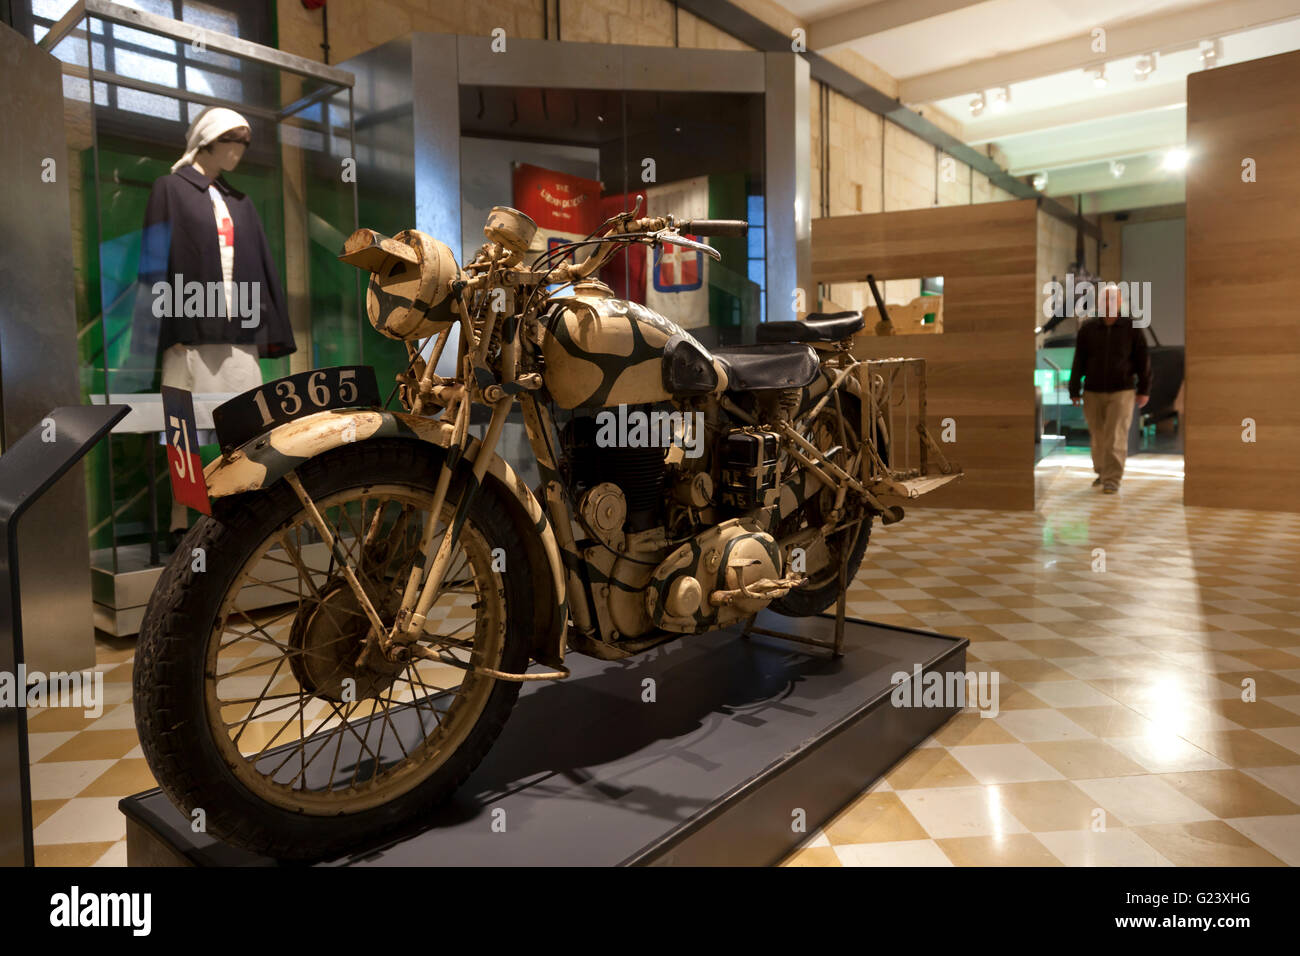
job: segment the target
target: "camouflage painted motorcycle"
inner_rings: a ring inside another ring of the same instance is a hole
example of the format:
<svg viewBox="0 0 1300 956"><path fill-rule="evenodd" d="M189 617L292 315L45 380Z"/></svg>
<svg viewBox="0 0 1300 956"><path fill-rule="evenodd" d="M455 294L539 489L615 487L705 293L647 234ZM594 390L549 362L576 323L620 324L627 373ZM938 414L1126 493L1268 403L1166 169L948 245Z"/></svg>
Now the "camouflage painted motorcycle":
<svg viewBox="0 0 1300 956"><path fill-rule="evenodd" d="M319 369L266 384L227 403L214 414L223 454L204 470L213 513L192 527L151 596L135 664L135 710L142 746L156 779L178 807L230 843L282 858L325 857L409 822L453 792L480 762L503 728L523 681L563 679L568 650L614 660L674 639L748 621L766 607L797 617L826 610L859 568L875 517L888 524L903 515L886 497L914 497L956 477L917 416L920 468L904 469L896 460L910 436L894 427L896 379L920 360L856 361L848 348L861 314L841 313L760 325L756 345L709 349L665 316L614 296L597 271L628 244L677 245L720 259L698 236L745 234L745 222L642 217L638 209L611 218L587 239L536 253L534 222L514 209L496 207L484 229L488 242L461 268L446 244L411 229L390 239L363 228L348 238L342 259L369 272L368 319L381 334L405 342L409 363L397 386L404 412L382 408L371 369ZM517 403L541 482L535 492L495 450L510 411ZM470 433L476 415L487 422L481 438Z"/></svg>

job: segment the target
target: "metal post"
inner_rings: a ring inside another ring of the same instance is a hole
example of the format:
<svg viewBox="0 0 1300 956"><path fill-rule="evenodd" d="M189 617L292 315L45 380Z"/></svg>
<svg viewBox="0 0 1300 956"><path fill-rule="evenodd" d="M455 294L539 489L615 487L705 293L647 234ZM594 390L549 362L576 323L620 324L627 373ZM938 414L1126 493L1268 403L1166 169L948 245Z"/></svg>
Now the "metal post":
<svg viewBox="0 0 1300 956"><path fill-rule="evenodd" d="M131 410L125 405L60 407L47 416L53 427L39 423L6 450L0 460L0 578L7 578L8 586L0 586L0 670L17 677L24 660L19 576L18 519ZM21 706L26 694L25 684L15 686L17 698L14 708L0 708L0 866L34 865L28 744L25 708Z"/></svg>

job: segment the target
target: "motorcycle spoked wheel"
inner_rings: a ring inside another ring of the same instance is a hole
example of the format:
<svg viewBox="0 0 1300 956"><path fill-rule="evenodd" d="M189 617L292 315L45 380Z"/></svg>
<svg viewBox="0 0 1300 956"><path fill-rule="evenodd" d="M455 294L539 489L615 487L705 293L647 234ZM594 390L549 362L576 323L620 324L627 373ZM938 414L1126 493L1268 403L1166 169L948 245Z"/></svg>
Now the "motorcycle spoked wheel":
<svg viewBox="0 0 1300 956"><path fill-rule="evenodd" d="M862 517L861 522L829 536L825 543L825 560L817 566L808 568L804 584L771 603L771 609L786 616L801 617L819 614L835 603L839 595L839 568L842 555L847 548L846 586L851 585L864 557L871 533L873 516L859 507L854 514L854 495L850 492L844 505L854 517ZM808 500L804 506L781 532L783 536L822 524L834 505L834 491L823 489ZM813 423L806 438L823 451L840 444L835 408L829 404ZM841 397L846 432L850 442L856 442L859 400L856 396L844 392Z"/></svg>
<svg viewBox="0 0 1300 956"><path fill-rule="evenodd" d="M140 634L134 673L134 709L143 751L159 785L187 816L202 808L207 832L245 849L284 859L324 858L347 851L407 823L451 795L480 762L503 728L521 686L432 660L392 665L374 651L364 667L355 664L370 623L292 490L282 481L266 490L217 503L218 517L202 519L191 529L154 590ZM429 512L442 452L413 442L375 441L338 448L298 468L299 478L342 545L385 625L391 623ZM462 662L519 673L528 665L528 638L516 609L528 606L527 575L493 571L493 549L513 550L510 519L490 491L480 490L469 511L422 644ZM284 592L285 605L254 611L253 590ZM464 485L454 480L435 531L449 521ZM195 572L195 548L203 549L207 568Z"/></svg>

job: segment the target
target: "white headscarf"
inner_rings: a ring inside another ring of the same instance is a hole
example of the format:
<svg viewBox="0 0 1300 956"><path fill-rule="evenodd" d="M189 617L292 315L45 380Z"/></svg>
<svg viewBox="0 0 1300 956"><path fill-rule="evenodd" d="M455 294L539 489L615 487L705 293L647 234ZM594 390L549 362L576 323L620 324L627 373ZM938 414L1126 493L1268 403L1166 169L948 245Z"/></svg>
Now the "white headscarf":
<svg viewBox="0 0 1300 956"><path fill-rule="evenodd" d="M173 173L185 166L192 164L200 149L214 141L222 135L235 129L249 126L247 120L240 114L230 109L221 107L209 107L197 116L187 129L187 148L183 156L170 168Z"/></svg>

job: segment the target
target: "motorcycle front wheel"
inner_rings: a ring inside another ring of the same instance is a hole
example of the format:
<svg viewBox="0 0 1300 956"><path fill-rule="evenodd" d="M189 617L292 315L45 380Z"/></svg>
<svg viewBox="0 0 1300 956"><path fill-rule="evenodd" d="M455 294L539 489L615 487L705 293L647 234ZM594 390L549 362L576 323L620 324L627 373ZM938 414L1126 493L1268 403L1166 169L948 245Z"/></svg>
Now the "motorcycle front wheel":
<svg viewBox="0 0 1300 956"><path fill-rule="evenodd" d="M134 709L142 748L157 782L196 827L237 846L282 859L324 858L348 851L409 823L451 795L480 762L501 731L519 693L519 684L479 674L479 667L519 673L528 665L526 573L505 573L514 532L503 505L486 489L476 494L419 644L440 659L392 663L376 647L362 657L371 622L293 490L281 480L268 489L216 502L215 516L202 518L188 533L154 590L141 630L134 669ZM306 463L296 471L386 627L392 623L428 521L437 539L452 517L465 484L454 480L440 515L431 514L442 450L407 441L375 441L343 446Z"/></svg>

